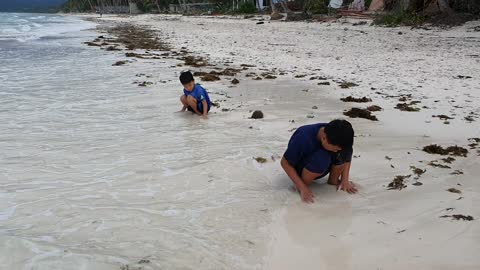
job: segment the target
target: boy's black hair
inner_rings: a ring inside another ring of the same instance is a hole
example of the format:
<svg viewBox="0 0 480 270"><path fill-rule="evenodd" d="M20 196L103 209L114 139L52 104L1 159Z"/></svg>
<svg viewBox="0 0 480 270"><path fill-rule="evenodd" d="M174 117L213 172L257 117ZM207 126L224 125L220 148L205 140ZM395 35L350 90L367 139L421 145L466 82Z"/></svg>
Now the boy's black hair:
<svg viewBox="0 0 480 270"><path fill-rule="evenodd" d="M194 81L194 79L193 75L190 71L186 71L181 73L179 78L181 83L183 84L181 85L184 85L192 81Z"/></svg>
<svg viewBox="0 0 480 270"><path fill-rule="evenodd" d="M346 150L352 148L354 141L354 131L352 127L351 123L345 120L341 120L337 119L332 121L328 123L324 130L326 134L329 143L340 147Z"/></svg>

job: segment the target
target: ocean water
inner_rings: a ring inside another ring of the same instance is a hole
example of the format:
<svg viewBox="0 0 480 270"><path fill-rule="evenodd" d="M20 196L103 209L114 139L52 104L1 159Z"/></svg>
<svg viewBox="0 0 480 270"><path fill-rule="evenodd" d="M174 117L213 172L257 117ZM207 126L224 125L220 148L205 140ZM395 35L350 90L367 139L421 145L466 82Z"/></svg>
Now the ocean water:
<svg viewBox="0 0 480 270"><path fill-rule="evenodd" d="M242 117L220 116L214 112L207 122L189 114L173 113L181 108L178 98L181 92L174 60L133 60L125 66L113 67L112 63L125 59L123 52L109 52L81 44L99 35L93 30L94 24L71 16L2 13L0 19L0 269L122 269L127 265L132 269L221 269L260 269L268 243L265 229L271 212L288 190L273 183L268 165L261 167L251 157L261 154L269 156L280 153L287 138L257 127L248 129L253 123ZM138 87L136 80L154 82L151 87ZM149 263L138 264L143 258Z"/></svg>

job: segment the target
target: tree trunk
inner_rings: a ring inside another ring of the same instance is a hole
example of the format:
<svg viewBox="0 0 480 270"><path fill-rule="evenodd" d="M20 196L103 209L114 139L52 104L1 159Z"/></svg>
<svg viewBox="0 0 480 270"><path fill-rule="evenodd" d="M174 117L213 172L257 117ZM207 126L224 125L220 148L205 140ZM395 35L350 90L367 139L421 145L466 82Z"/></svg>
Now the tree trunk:
<svg viewBox="0 0 480 270"><path fill-rule="evenodd" d="M450 14L451 12L452 14L452 11L449 5L448 0L437 0L438 5L441 12Z"/></svg>

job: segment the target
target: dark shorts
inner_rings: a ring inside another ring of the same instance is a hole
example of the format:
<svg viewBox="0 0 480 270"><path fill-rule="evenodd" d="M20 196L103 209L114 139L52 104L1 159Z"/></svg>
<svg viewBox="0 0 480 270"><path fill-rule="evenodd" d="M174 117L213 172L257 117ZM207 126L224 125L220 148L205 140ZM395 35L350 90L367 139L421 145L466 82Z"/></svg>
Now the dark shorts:
<svg viewBox="0 0 480 270"><path fill-rule="evenodd" d="M203 113L203 106L202 102L197 102L197 110L201 113ZM189 106L188 105L187 110L191 112L195 112L191 106ZM208 112L209 112L211 107L209 105L207 111Z"/></svg>
<svg viewBox="0 0 480 270"><path fill-rule="evenodd" d="M330 173L331 167L331 165L327 170L327 171L323 173L323 174L316 178L314 179L316 180L320 179L324 177ZM302 175L303 168L296 168L296 170L299 176L301 177Z"/></svg>
<svg viewBox="0 0 480 270"><path fill-rule="evenodd" d="M331 162L328 168L323 174L316 178L314 179L316 180L324 177L330 173L332 166L336 166L341 165L345 163L345 161L342 161L339 155L333 154L332 157ZM296 168L296 170L299 176L301 176L304 168L303 167L301 168Z"/></svg>

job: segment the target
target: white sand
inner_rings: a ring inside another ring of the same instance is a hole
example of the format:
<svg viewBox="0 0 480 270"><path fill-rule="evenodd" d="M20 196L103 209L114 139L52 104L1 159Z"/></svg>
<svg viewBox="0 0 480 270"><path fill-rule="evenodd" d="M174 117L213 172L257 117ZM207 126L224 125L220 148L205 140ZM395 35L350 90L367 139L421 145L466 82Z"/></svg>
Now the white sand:
<svg viewBox="0 0 480 270"><path fill-rule="evenodd" d="M252 20L145 15L132 17L104 17L104 21L127 22L153 27L178 50L183 47L197 55L208 55L210 62L221 66L228 60L233 68L245 63L257 65L239 76L240 84L231 88L228 80L206 84L214 100L221 99L221 108L235 109L226 113L216 109L207 122L188 117L169 119L169 126L183 124L176 141L166 137L170 147L160 140L141 144L147 152L162 151L163 158L131 160L153 177L165 158L171 170L156 178L119 176L124 189L111 185L123 198L108 207L89 206L98 214L77 210L78 215L95 219L115 213L122 218L104 219L105 235L85 226L85 235L92 239L90 253L85 242L73 252L72 262L80 262L89 269L117 269L120 264L133 264L145 255L152 260L146 269L326 269L479 269L480 238L478 221L454 221L440 216L448 214L465 214L480 219L478 177L480 170L477 150L471 150L467 158L458 158L449 169L434 168L425 164L444 157L423 153L420 148L431 143L466 146L470 137L480 137L479 118L480 88L480 33L469 31L470 25L446 31L411 30L404 28L385 29L339 22L334 24L268 22L259 26ZM351 119L357 134L351 178L360 188L359 195L349 195L323 184L312 185L317 200L312 206L301 203L299 195L289 190L291 184L278 163L294 128L307 123L322 122L341 117L344 109L365 104L341 103L338 98L349 95L369 97L385 110L375 113L381 121L375 122L363 119ZM400 191L385 189L394 176L411 174L410 165L428 170L420 179L422 186L412 186L413 178L407 179L407 188ZM399 98L386 98L377 90L387 95L412 94L412 100L420 100L421 112L401 112L393 108ZM262 69L277 69L277 79L257 81L244 77L246 72ZM0 251L16 249L28 259L28 246L5 236ZM124 191L137 185L146 185L156 195L153 202ZM360 86L342 90L332 81L339 79L356 82ZM267 119L256 121L247 119L253 109L262 109ZM158 84L151 88L160 92L178 88L178 83L174 81L165 85ZM317 86L318 80L310 81L310 76L327 76L332 86ZM153 92L149 101L137 100L129 105L147 103L152 106L163 95ZM253 156L275 157L275 161L260 165L252 160ZM448 125L431 115L444 114L454 117ZM70 246L79 235L72 235L72 239L53 240ZM175 160L192 164L190 171L174 164ZM174 79L181 67L175 67L164 79ZM446 192L451 186L460 189L462 194ZM472 111L475 121L471 123L464 120ZM456 75L473 76L469 79L454 79ZM161 135L160 126L148 129ZM43 269L68 269L60 263L56 267ZM455 170L462 170L464 175L450 175ZM214 93L221 91L228 94L232 99ZM173 104L177 101L172 94L167 101ZM177 148L182 150L181 157L174 157ZM94 198L101 205L109 205L100 198ZM195 133L189 140L181 140L190 133ZM293 78L300 74L309 74L304 78ZM150 71L158 64L149 63ZM206 136L207 129L216 132ZM307 114L315 115L313 119L306 118ZM208 148L197 146L208 143ZM58 257L47 257L62 262ZM199 148L207 154L198 154Z"/></svg>
<svg viewBox="0 0 480 270"><path fill-rule="evenodd" d="M288 90L296 96L281 92L272 93L263 91L262 86L250 87L250 78L242 79L240 85L229 92L243 94L242 104L258 104L260 97L267 98L272 107L262 107L268 118L272 117L273 108L283 107L285 113L277 112L275 121L265 121L255 126L268 133L278 134L288 138L291 118L296 121L294 126L341 117L343 109L358 104L340 104L337 98L349 95L360 97L365 95L373 99L372 103L384 108L378 115L380 122L352 119L357 133L355 158L350 176L360 187L360 194L352 196L336 191L327 185L314 185L317 201L312 207L301 203L298 195L292 192L286 199L283 207L274 214L270 229L270 242L263 269L418 269L479 269L480 263L477 253L480 247L480 232L478 222L452 221L438 216L454 213L471 215L479 219L480 213L478 206L480 186L478 179L480 159L476 150L472 150L467 158L458 158L449 169L434 168L425 164L440 157L419 151L423 146L433 143L466 146L467 138L480 137L479 113L480 93L480 33L471 31L476 22L449 30L411 30L407 28L385 28L365 26L353 26L345 20L333 24L268 22L258 26L254 20L240 20L225 18L204 18L169 16L137 16L120 20L150 26L160 31L176 48L184 46L197 55L208 55L213 63L227 62L254 64L261 68L275 68L289 73L278 80L269 82L270 86L277 87L299 74L309 74L301 81L308 84L309 93L301 92L301 84ZM401 191L387 191L385 187L395 176L411 174L410 165L428 169L420 179L424 186L412 186L413 180L407 180L408 187ZM419 112L401 112L393 108L399 98L386 98L375 91L380 91L388 95L411 94L414 100L421 100L419 107L428 106ZM308 80L311 74L356 82L360 86L349 89L330 87L325 91ZM269 165L271 185L286 186L289 181L277 164ZM431 115L444 114L456 118L447 124ZM281 145L272 145L272 152L281 155L287 140ZM445 191L451 187L458 187L462 192L461 196ZM463 119L472 112L476 122L469 123ZM463 175L449 175L455 169L463 170ZM317 117L311 121L304 117L309 112ZM454 79L459 75L474 77L469 79ZM210 88L222 88L216 83L209 83ZM292 102L292 107L285 108L286 99ZM312 105L319 105L320 111L311 110Z"/></svg>

